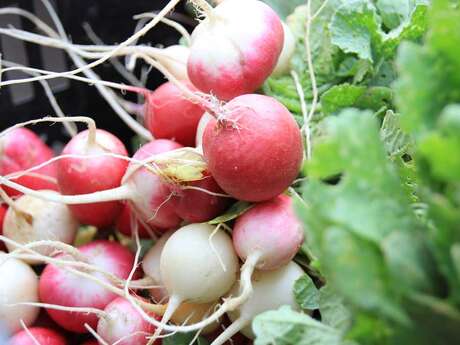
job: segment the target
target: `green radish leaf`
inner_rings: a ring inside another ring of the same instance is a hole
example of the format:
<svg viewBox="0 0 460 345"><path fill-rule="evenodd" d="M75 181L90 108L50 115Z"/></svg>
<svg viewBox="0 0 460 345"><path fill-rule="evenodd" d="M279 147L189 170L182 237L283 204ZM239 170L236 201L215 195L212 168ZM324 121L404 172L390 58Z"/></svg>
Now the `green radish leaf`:
<svg viewBox="0 0 460 345"><path fill-rule="evenodd" d="M195 337L195 333L176 333L172 335L165 337L162 340L162 344L165 345L210 345L209 341L205 338L201 336L198 336L195 341L191 342Z"/></svg>
<svg viewBox="0 0 460 345"><path fill-rule="evenodd" d="M307 310L311 310L318 309L319 305L319 291L316 287L312 279L306 274L297 280L294 286L294 293L296 301L301 308Z"/></svg>
<svg viewBox="0 0 460 345"><path fill-rule="evenodd" d="M334 328L340 330L343 334L350 328L352 321L352 317L351 310L344 305L344 301L342 297L338 294L328 285L326 285L319 290L319 308L322 322L327 325Z"/></svg>
<svg viewBox="0 0 460 345"><path fill-rule="evenodd" d="M250 203L242 201L238 201L229 208L224 214L213 219L207 222L209 224L213 225L227 222L237 218L248 210L254 205Z"/></svg>

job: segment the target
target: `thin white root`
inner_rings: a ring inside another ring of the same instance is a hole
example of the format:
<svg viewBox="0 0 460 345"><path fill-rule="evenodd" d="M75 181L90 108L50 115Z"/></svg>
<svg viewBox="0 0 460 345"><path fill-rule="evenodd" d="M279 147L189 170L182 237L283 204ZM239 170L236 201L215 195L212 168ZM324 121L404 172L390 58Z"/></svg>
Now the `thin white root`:
<svg viewBox="0 0 460 345"><path fill-rule="evenodd" d="M59 105L49 85L46 81L41 80L39 81L42 86L49 101L51 106L58 117L64 118L66 117ZM19 64L4 60L3 59L2 64L7 67L18 67L23 68L23 72L27 73L34 76L38 76L40 74L33 71L25 71L26 67ZM69 136L72 137L77 134L77 130L76 125L72 123L64 122L63 124Z"/></svg>
<svg viewBox="0 0 460 345"><path fill-rule="evenodd" d="M28 328L24 322L23 319L20 319L20 324L21 326L28 336L32 341L35 345L41 345L38 341L33 335Z"/></svg>
<svg viewBox="0 0 460 345"><path fill-rule="evenodd" d="M211 344L212 345L222 345L226 342L233 336L237 333L247 325L249 324L250 320L241 317L236 320L219 335Z"/></svg>
<svg viewBox="0 0 460 345"><path fill-rule="evenodd" d="M212 250L216 256L223 271L226 272L227 270L227 268L224 263L216 248L215 247L212 242L212 239L215 235L220 230L221 224L220 224L216 226L216 227L212 232L209 237L208 241L210 246Z"/></svg>
<svg viewBox="0 0 460 345"><path fill-rule="evenodd" d="M2 304L7 307L28 306L51 309L62 311L74 312L90 314L94 314L100 317L105 317L108 315L104 311L99 309L86 307L72 307L50 304L35 302L18 302L20 303L6 304Z"/></svg>

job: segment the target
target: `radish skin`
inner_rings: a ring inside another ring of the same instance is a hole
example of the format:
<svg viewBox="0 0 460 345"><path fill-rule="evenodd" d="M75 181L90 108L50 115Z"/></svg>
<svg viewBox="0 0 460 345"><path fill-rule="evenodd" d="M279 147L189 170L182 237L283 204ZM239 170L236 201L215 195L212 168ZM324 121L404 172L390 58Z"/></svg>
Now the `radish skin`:
<svg viewBox="0 0 460 345"><path fill-rule="evenodd" d="M226 104L224 108L224 117L219 120L210 120L204 132L203 143L204 156L208 164L208 170L222 189L227 193L240 200L256 202L268 200L282 193L295 179L299 171L302 160L303 149L300 131L293 117L283 105L273 98L261 95L252 94L238 97Z"/></svg>
<svg viewBox="0 0 460 345"><path fill-rule="evenodd" d="M277 77L275 76L280 76L285 74L290 71L290 61L293 54L294 54L296 41L294 35L289 27L286 23L282 22L284 35L284 42L282 50L274 70L271 75Z"/></svg>
<svg viewBox="0 0 460 345"><path fill-rule="evenodd" d="M5 204L0 204L0 235L3 235L3 229L4 219L8 209L8 206ZM0 251L7 251L7 249L3 241L0 241Z"/></svg>
<svg viewBox="0 0 460 345"><path fill-rule="evenodd" d="M64 158L58 161L58 181L61 192L65 195L73 195L84 194L112 189L120 186L122 178L128 165L128 161L118 158L106 156L94 158L89 157L77 158ZM113 135L106 131L97 129L95 133L95 138L92 138L89 130L81 132L73 138L64 148L63 154L91 155L109 152L124 156L127 156L127 152L122 142ZM70 208L74 215L81 223L86 224L93 225L97 227L105 227L111 225L122 210L123 205L117 201L112 201L103 203L94 203L83 205L71 205Z"/></svg>
<svg viewBox="0 0 460 345"><path fill-rule="evenodd" d="M253 283L254 292L251 298L235 310L227 313L233 322L219 337L215 339L211 345L220 345L224 343L232 336L240 331L246 336L250 338L255 338L250 325L254 317L263 312L270 310L276 309L283 305L288 305L297 310L299 309L294 297L293 288L296 281L305 274L301 267L291 261L286 265L274 271L255 271L253 277ZM235 286L232 291L235 294L238 290L238 286Z"/></svg>
<svg viewBox="0 0 460 345"><path fill-rule="evenodd" d="M129 204L125 202L123 209L118 218L115 225L116 229L121 233L126 236L132 236L133 232L131 221L132 212ZM143 223L137 221L138 233L140 238L144 238L147 239L151 238L149 230ZM154 231L154 229L150 229L150 231Z"/></svg>
<svg viewBox="0 0 460 345"><path fill-rule="evenodd" d="M97 327L97 333L106 341L111 344L116 343L119 345L146 345L148 341L145 337L154 333L155 327L143 319L142 317L129 301L121 297L114 300L105 307L104 312L108 315L100 318ZM153 344L159 345L158 341Z"/></svg>
<svg viewBox="0 0 460 345"><path fill-rule="evenodd" d="M42 274L39 286L40 300L44 303L70 307L88 307L102 310L109 303L118 296L113 292L109 291L95 282L89 280L76 275L54 265L48 264ZM78 248L81 253L85 256L90 264L97 266L109 273L111 273L122 279L126 279L131 271L134 260L134 256L128 249L117 243L108 241L98 240ZM93 314L71 312L51 309L46 309L53 320L63 328L70 331L78 333L86 333L85 322L94 329L97 325L98 317ZM98 272L92 272L91 275L103 281L108 281L104 275Z"/></svg>
<svg viewBox="0 0 460 345"><path fill-rule="evenodd" d="M38 279L34 271L25 262L12 258L8 258L5 252L0 252L0 277L3 277L0 286L0 319L3 325L9 333L15 333L21 329L21 325L20 321L22 320L26 326L32 325L38 316L39 308L34 306L16 305L13 304L28 302L38 302Z"/></svg>
<svg viewBox="0 0 460 345"><path fill-rule="evenodd" d="M244 261L256 252L261 253L255 267L260 270L273 270L285 265L295 256L303 242L304 238L304 233L302 225L295 215L291 198L285 195L281 195L271 200L256 205L237 218L232 235L234 247L239 257Z"/></svg>
<svg viewBox="0 0 460 345"><path fill-rule="evenodd" d="M189 80L187 69L187 63L190 53L190 48L180 45L173 45L167 47L162 50L161 54L158 53L157 60L162 63L164 67L168 69L178 80L187 81Z"/></svg>
<svg viewBox="0 0 460 345"><path fill-rule="evenodd" d="M176 227L180 224L181 220L175 213L174 206L171 200L172 194L166 182L159 176L149 171L143 167L139 167L135 164L131 164L125 176L126 181L122 181L133 191L136 191L132 196L130 201L138 215L151 226L165 230ZM144 145L134 154L133 158L139 160L143 160L157 154L177 149L183 146L171 140L163 139L158 139ZM132 174L130 169L136 169Z"/></svg>
<svg viewBox="0 0 460 345"><path fill-rule="evenodd" d="M60 334L57 331L41 327L31 327L33 328L28 328L28 332L25 330L19 332L9 339L6 345L37 345L37 341L41 345L66 345L68 344L64 337Z"/></svg>
<svg viewBox="0 0 460 345"><path fill-rule="evenodd" d="M146 126L155 138L176 140L175 141L185 146L194 146L197 127L200 119L204 112L204 110L200 105L188 100L179 88L171 82L166 82L157 88L155 91L147 93L145 108L145 118ZM183 84L193 92L197 89L188 81Z"/></svg>
<svg viewBox="0 0 460 345"><path fill-rule="evenodd" d="M196 27L192 34L192 42L187 66L189 78L195 86L203 92L210 93L223 100L229 100L240 95L254 92L258 89L274 69L283 46L283 28L279 17L269 6L258 0L229 0L221 3L208 13L206 18Z"/></svg>
<svg viewBox="0 0 460 345"><path fill-rule="evenodd" d="M14 202L15 207L26 212L19 212L12 207L9 208L4 221L4 235L14 241L22 244L26 244L32 242L46 240L59 241L68 244L73 244L79 225L66 205L58 203L49 202L27 195L23 195ZM35 249L38 253L48 256L55 250L50 247L41 247ZM12 244L6 243L7 247L10 252L18 248ZM24 260L30 264L39 264L42 262L35 260ZM45 193L57 193L53 191L42 191Z"/></svg>
<svg viewBox="0 0 460 345"><path fill-rule="evenodd" d="M49 160L54 157L52 150L33 132L26 128L16 128L0 138L0 175L4 176L16 172L22 171ZM53 181L57 175L55 164L51 164L35 171L33 175L29 174L12 180L22 185L35 190L44 189L48 189L57 190L57 184ZM9 196L16 196L22 194L17 191L5 186L4 189Z"/></svg>

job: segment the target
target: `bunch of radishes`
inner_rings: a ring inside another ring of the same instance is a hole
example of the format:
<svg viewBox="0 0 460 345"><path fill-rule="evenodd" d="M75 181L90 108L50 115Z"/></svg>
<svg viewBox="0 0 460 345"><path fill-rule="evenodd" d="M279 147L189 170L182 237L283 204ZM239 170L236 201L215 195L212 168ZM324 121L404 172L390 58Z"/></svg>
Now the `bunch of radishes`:
<svg viewBox="0 0 460 345"><path fill-rule="evenodd" d="M0 322L12 336L7 344L67 344L66 339L55 330L34 326L40 308L44 308L55 324L67 332L91 333L100 344L152 344L174 332L197 331L214 334L213 345L221 344L240 331L249 338L253 336L250 326L252 319L261 312L286 304L296 307L292 291L295 281L305 273L292 259L303 242L303 228L294 213L291 197L285 193L298 174L303 157L303 146L299 128L288 110L275 99L254 93L274 70L279 74L285 69L293 43L281 21L271 8L258 0L226 0L214 8L202 5L206 18L194 29L190 47L166 58L146 54L145 59L164 71L170 80L152 92L141 88L131 88L145 96L143 112L145 124L155 139L145 144L130 158L121 141L109 132L96 128L93 121L87 117L88 129L75 135L57 156L32 132L20 124L0 133L0 190L4 203L0 211L3 234L0 238L8 251L0 253ZM254 203L245 212L229 223L210 222L239 200ZM102 238L77 247L74 242L80 224L96 226ZM135 254L109 234L113 228L138 245ZM141 259L139 238L153 238L157 241ZM217 338L216 331L224 319L226 313L232 322ZM63 46L74 54L83 54L67 42ZM115 51L131 47L122 43ZM60 122L72 121L76 118L60 118ZM55 117L41 121L59 121Z"/></svg>

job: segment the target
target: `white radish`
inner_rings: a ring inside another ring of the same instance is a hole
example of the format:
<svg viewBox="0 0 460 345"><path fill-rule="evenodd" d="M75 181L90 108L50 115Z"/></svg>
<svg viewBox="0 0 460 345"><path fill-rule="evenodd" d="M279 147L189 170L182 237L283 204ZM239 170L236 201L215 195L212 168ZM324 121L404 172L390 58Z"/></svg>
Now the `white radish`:
<svg viewBox="0 0 460 345"><path fill-rule="evenodd" d="M8 258L5 252L0 252L0 275L1 279L0 288L0 321L9 333L15 333L21 329L21 319L26 326L31 326L39 314L39 307L22 305L22 303L38 302L38 279L32 268L22 261L12 258Z"/></svg>
<svg viewBox="0 0 460 345"><path fill-rule="evenodd" d="M273 271L255 271L252 278L254 292L250 298L235 310L228 313L229 317L233 322L219 337L215 339L211 345L222 345L235 334L240 331L246 336L250 338L254 337L250 324L255 316L266 311L276 309L284 305L288 305L295 309L299 309L294 297L293 288L296 281L306 273L298 265L292 261L285 266ZM239 286L235 286L231 292L237 294Z"/></svg>
<svg viewBox="0 0 460 345"><path fill-rule="evenodd" d="M27 195L23 195L14 202L14 207L10 207L6 214L4 222L4 235L12 240L22 244L38 241L59 241L67 244L71 244L75 237L79 225L67 206L63 204L46 201ZM36 249L38 253L48 256L55 250L49 246L44 246ZM6 243L7 247L10 252L18 248L11 243ZM35 260L25 260L31 264L39 264L42 262ZM53 191L42 191L44 193L59 194Z"/></svg>

